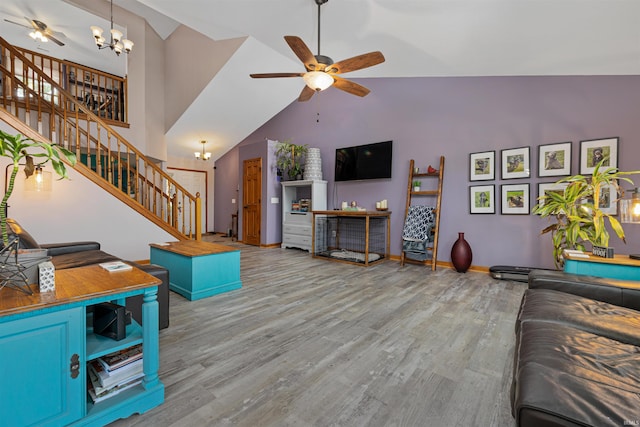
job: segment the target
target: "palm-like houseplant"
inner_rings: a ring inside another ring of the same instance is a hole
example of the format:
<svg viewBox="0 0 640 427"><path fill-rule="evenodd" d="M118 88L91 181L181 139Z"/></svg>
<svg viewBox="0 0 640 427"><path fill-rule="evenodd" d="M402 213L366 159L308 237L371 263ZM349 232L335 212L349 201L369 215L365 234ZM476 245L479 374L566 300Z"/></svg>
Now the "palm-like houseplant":
<svg viewBox="0 0 640 427"><path fill-rule="evenodd" d="M610 185L614 187L616 198L610 201L614 204L622 194L622 190L617 181L621 180L633 184L632 180L626 177L627 175L640 174L640 171L621 172L616 168L603 168L602 162L595 167L591 176L575 175L556 181L557 185L568 184L563 192L550 191L538 197L538 202L534 207L532 212L541 216L555 219L555 222L543 229L540 234L551 233L553 246L553 254L556 267L561 267L564 261L563 254L563 249L585 250L585 244L589 243L593 246L608 246L610 236L606 226L607 223L619 238L626 243L624 231L619 221L613 216L600 210L600 201L602 189L608 189Z"/></svg>
<svg viewBox="0 0 640 427"><path fill-rule="evenodd" d="M43 142L37 141L27 137L23 137L21 134L13 135L0 130L0 156L9 158L13 163L10 176L8 180L6 190L0 205L0 225L3 247L9 246L9 241L6 215L7 211L8 201L12 194L20 163L24 159L25 162L24 171L27 178L33 174L36 168L50 162L54 170L61 179L68 178L66 168L64 163L61 159L60 154L73 166L76 162L76 155L60 146Z"/></svg>
<svg viewBox="0 0 640 427"><path fill-rule="evenodd" d="M286 173L292 179L296 179L296 175L301 175L303 171L303 163L305 156L308 151L308 145L299 145L293 144L288 141L278 142L275 149L276 166L283 174Z"/></svg>

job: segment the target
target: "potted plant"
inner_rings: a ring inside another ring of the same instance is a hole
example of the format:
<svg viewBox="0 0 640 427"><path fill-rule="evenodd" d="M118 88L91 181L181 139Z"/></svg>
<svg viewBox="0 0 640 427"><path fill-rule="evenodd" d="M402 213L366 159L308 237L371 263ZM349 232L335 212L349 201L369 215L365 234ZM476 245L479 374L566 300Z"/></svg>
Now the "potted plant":
<svg viewBox="0 0 640 427"><path fill-rule="evenodd" d="M413 190L416 192L420 191L421 185L421 181L417 180L414 180L412 184L413 186Z"/></svg>
<svg viewBox="0 0 640 427"><path fill-rule="evenodd" d="M281 172L282 176L288 175L290 179L302 179L303 167L304 158L308 150L308 145L299 145L293 144L288 141L279 142L276 146L275 152L277 169Z"/></svg>
<svg viewBox="0 0 640 427"><path fill-rule="evenodd" d="M33 174L37 167L42 166L50 162L57 174L61 177L60 179L68 178L64 162L60 159L60 153L73 166L76 162L76 155L60 146L43 142L37 141L27 137L23 137L21 134L13 135L0 130L0 156L10 158L13 164L10 176L8 180L5 194L0 205L0 225L3 247L8 246L9 242L7 223L6 219L8 201L12 194L20 163L24 159L25 162L24 171L27 178Z"/></svg>
<svg viewBox="0 0 640 427"><path fill-rule="evenodd" d="M633 181L625 176L635 174L640 174L640 171L621 172L616 168L603 169L601 161L595 168L591 176L576 175L561 179L555 184L568 184L563 192L548 192L538 198L538 203L533 207L532 212L555 221L541 231L541 234L551 233L552 238L554 262L558 269L564 264L563 249L585 250L585 244L589 243L593 246L608 246L609 240L609 233L606 227L607 223L621 240L625 241L624 231L619 221L613 216L602 211L600 201L601 191L613 185L616 196L616 200L623 195L617 180L622 180L633 185Z"/></svg>

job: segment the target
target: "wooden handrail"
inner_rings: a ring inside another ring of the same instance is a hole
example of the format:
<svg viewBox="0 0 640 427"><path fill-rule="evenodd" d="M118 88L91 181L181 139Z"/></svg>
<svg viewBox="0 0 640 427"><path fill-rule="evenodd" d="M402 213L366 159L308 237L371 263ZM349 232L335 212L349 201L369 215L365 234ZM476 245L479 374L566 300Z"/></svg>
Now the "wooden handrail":
<svg viewBox="0 0 640 427"><path fill-rule="evenodd" d="M141 213L177 238L199 240L201 236L201 205L199 195L194 196L143 154L101 118L52 78L41 70L17 49L0 37L0 76L2 80L0 101L4 111L0 116L5 121L31 138L58 144L76 153L78 160L75 169ZM47 84L50 92L46 93L44 88Z"/></svg>

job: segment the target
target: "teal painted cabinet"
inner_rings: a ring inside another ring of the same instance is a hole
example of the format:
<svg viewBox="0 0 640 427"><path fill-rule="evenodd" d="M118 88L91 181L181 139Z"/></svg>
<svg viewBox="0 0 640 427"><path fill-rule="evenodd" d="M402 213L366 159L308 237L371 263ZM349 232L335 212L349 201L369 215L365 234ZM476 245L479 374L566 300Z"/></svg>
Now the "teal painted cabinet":
<svg viewBox="0 0 640 427"><path fill-rule="evenodd" d="M0 289L0 426L102 426L137 413L143 413L164 402L164 387L158 376L159 361L158 307L156 299L158 280L137 268L127 272L111 273L96 266L56 271L56 292L43 294L36 292L30 297L8 288ZM87 393L87 363L99 357L141 343L143 347L143 378L140 384L95 404ZM143 295L142 315L143 326L133 321L126 328L126 337L118 341L93 333L91 307L101 302L114 302L124 305L124 299L134 295Z"/></svg>
<svg viewBox="0 0 640 427"><path fill-rule="evenodd" d="M84 394L86 380L84 369L80 369L79 362L84 359L84 347L85 319L83 307L70 309L17 320L0 324L0 411L3 419L2 424L9 426L57 426L66 425L81 418L85 409L83 399L78 398ZM72 375L71 367L75 358L77 368Z"/></svg>
<svg viewBox="0 0 640 427"><path fill-rule="evenodd" d="M568 273L601 277L622 280L640 281L640 261L629 258L627 255L616 255L612 258L603 258L592 255L578 257L565 255L564 272Z"/></svg>
<svg viewBox="0 0 640 427"><path fill-rule="evenodd" d="M150 262L164 267L169 270L170 289L191 301L200 299L241 288L242 284L240 274L240 250L235 248L209 242L195 241L171 242L163 245L155 244L150 244Z"/></svg>

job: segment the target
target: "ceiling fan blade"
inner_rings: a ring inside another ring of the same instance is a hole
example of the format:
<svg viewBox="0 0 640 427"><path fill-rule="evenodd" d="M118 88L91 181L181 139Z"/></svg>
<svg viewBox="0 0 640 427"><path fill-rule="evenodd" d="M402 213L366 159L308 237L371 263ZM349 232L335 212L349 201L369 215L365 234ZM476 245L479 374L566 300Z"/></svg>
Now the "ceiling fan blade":
<svg viewBox="0 0 640 427"><path fill-rule="evenodd" d="M370 93L370 90L367 88L351 81L335 76L332 77L335 79L333 86L348 93L362 97L363 97Z"/></svg>
<svg viewBox="0 0 640 427"><path fill-rule="evenodd" d="M48 32L47 31L46 36L47 38L55 43L60 46L65 46L65 43L62 42L56 38Z"/></svg>
<svg viewBox="0 0 640 427"><path fill-rule="evenodd" d="M289 46L296 55L304 64L306 69L310 71L316 70L318 63L315 57L311 51L305 43L299 37L295 36L284 36L285 40Z"/></svg>
<svg viewBox="0 0 640 427"><path fill-rule="evenodd" d="M311 88L305 84L305 85L298 98L298 101L301 102L307 101L312 98L312 97L316 91Z"/></svg>
<svg viewBox="0 0 640 427"><path fill-rule="evenodd" d="M373 66L381 63L385 61L383 54L379 51L375 51L360 55L340 61L326 67L325 71L336 74L346 73L352 71L354 71Z"/></svg>
<svg viewBox="0 0 640 427"><path fill-rule="evenodd" d="M259 73L257 74L250 74L250 77L255 78L271 78L290 77L300 77L304 75L304 73Z"/></svg>
<svg viewBox="0 0 640 427"><path fill-rule="evenodd" d="M46 32L47 30L47 26L44 22L34 19L30 21L34 29L39 30L43 32ZM27 18L25 17L25 19L29 19Z"/></svg>
<svg viewBox="0 0 640 427"><path fill-rule="evenodd" d="M6 21L6 22L21 26L25 28L31 28L31 26L24 25L24 24L13 21L5 18L4 21Z"/></svg>

